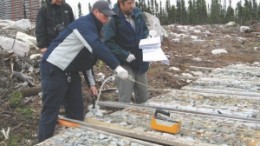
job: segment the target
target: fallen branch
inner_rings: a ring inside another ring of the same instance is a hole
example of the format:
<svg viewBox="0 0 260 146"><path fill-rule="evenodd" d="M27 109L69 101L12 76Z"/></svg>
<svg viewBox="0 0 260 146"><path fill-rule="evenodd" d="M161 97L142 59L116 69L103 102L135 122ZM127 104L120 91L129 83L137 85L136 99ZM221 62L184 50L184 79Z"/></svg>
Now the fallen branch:
<svg viewBox="0 0 260 146"><path fill-rule="evenodd" d="M33 78L27 75L20 72L14 71L13 72L12 78L13 77L14 77L20 80L27 82L32 85L34 85L33 81L32 83Z"/></svg>
<svg viewBox="0 0 260 146"><path fill-rule="evenodd" d="M7 146L7 143L5 142L6 140L4 138L4 140L0 142L0 145L3 146Z"/></svg>
<svg viewBox="0 0 260 146"><path fill-rule="evenodd" d="M9 139L10 128L9 126L5 132L5 129L2 128L1 132L3 135L5 139Z"/></svg>
<svg viewBox="0 0 260 146"><path fill-rule="evenodd" d="M13 131L20 127L22 124L21 122L20 124L12 128L11 131Z"/></svg>
<svg viewBox="0 0 260 146"><path fill-rule="evenodd" d="M0 115L5 114L13 114L13 112L5 111L1 112L0 111Z"/></svg>

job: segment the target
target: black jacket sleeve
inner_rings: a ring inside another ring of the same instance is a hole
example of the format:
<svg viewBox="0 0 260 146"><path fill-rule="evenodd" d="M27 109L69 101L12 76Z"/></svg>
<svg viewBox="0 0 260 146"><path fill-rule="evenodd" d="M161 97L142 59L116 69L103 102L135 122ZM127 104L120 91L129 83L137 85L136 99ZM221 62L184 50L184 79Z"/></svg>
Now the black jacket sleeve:
<svg viewBox="0 0 260 146"><path fill-rule="evenodd" d="M45 7L41 7L41 8L38 12L36 23L36 27L35 32L36 36L37 44L39 48L43 48L48 47L47 41L49 40L45 37L49 36L47 34L47 26L45 12Z"/></svg>
<svg viewBox="0 0 260 146"><path fill-rule="evenodd" d="M70 22L73 22L75 20L72 8L71 9L70 5L68 5L67 3L65 4L69 12L70 20Z"/></svg>

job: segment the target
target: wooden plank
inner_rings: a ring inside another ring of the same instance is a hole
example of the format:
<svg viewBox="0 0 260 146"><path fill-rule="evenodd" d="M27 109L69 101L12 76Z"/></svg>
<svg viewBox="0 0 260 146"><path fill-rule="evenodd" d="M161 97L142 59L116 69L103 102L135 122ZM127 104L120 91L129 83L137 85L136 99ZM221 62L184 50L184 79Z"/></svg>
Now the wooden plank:
<svg viewBox="0 0 260 146"><path fill-rule="evenodd" d="M142 132L138 132L121 127L108 123L98 121L90 120L90 119L85 122L74 120L59 116L60 119L64 120L78 124L83 127L89 127L95 129L104 131L119 135L120 135L137 139L155 143L157 144L161 144L171 146L187 146L189 145L184 143L186 142L181 142L177 140L173 140L158 136L159 135L153 135L149 133ZM197 144L197 141L196 143L193 144Z"/></svg>
<svg viewBox="0 0 260 146"><path fill-rule="evenodd" d="M78 138L76 137L69 137L67 136L72 136L67 134L68 133L70 133L70 131L75 131L73 130L82 131L91 131L95 132L100 133L111 136L111 137L119 139L127 139L132 142L133 142L146 146L163 146L158 144L143 141L136 139L128 137L125 137L120 135L114 134L100 130L99 130L92 128L80 125L77 127L70 127L70 129L67 129L59 133L59 134L52 137L36 145L37 146L49 146L51 145L56 146L60 146L69 145L61 140L69 138ZM96 120L95 122L97 122Z"/></svg>

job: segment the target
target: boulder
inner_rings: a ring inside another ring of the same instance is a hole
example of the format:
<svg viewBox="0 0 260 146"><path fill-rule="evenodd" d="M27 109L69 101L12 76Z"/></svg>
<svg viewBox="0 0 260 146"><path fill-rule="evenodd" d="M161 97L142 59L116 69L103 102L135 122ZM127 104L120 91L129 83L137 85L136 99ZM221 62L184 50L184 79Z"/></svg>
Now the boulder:
<svg viewBox="0 0 260 146"><path fill-rule="evenodd" d="M235 27L237 24L234 22L232 21L227 23L226 22L225 27Z"/></svg>
<svg viewBox="0 0 260 146"><path fill-rule="evenodd" d="M247 26L240 26L240 32L243 33L249 33L253 31L251 27Z"/></svg>
<svg viewBox="0 0 260 146"><path fill-rule="evenodd" d="M161 38L166 37L168 37L168 35L166 31L161 25L159 19L155 16L149 13L145 12L144 11L145 20L150 32L149 35L152 37L160 36Z"/></svg>

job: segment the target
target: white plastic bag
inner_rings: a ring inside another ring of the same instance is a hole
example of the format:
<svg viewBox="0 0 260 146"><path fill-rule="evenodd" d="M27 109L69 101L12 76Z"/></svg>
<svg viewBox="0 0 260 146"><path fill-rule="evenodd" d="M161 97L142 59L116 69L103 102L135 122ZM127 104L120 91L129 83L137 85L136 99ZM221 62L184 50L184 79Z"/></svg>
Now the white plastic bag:
<svg viewBox="0 0 260 146"><path fill-rule="evenodd" d="M5 50L10 53L14 52L16 54L20 56L24 56L28 53L30 49L28 44L11 38L0 36L0 46Z"/></svg>
<svg viewBox="0 0 260 146"><path fill-rule="evenodd" d="M22 19L17 21L11 25L5 27L2 29L14 29L24 31L28 31L32 26L30 21L28 20L30 19Z"/></svg>

